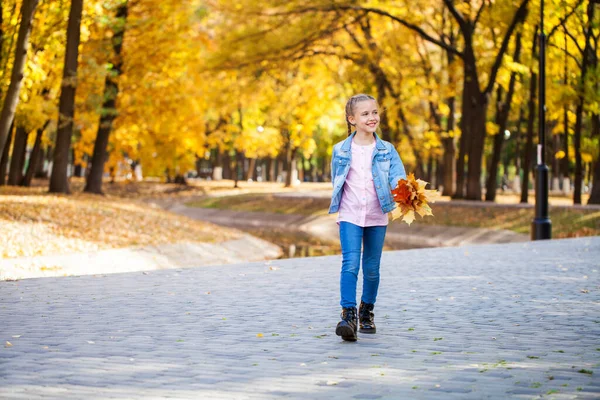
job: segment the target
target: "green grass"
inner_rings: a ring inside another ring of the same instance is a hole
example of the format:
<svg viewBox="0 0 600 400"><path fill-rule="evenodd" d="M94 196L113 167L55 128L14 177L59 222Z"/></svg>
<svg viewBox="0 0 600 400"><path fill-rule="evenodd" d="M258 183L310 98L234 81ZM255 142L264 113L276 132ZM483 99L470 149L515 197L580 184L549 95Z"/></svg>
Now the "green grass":
<svg viewBox="0 0 600 400"><path fill-rule="evenodd" d="M489 228L500 228L526 234L530 232L534 211L533 207L523 208L512 205L476 203L472 206L454 204L450 201L443 201L432 204L434 217L417 218L416 224L427 224ZM280 197L270 194L245 194L241 195L209 198L188 203L189 206L255 212L268 212L282 214L315 215L326 215L331 199L324 198ZM600 235L600 210L594 209L578 209L567 207L550 207L550 216L552 223L553 238Z"/></svg>
<svg viewBox="0 0 600 400"><path fill-rule="evenodd" d="M272 194L245 194L241 195L207 198L186 204L189 206L205 208L228 209L237 211L258 212L268 212L280 214L290 214L309 215L326 214L329 206L329 199L315 198L278 197Z"/></svg>

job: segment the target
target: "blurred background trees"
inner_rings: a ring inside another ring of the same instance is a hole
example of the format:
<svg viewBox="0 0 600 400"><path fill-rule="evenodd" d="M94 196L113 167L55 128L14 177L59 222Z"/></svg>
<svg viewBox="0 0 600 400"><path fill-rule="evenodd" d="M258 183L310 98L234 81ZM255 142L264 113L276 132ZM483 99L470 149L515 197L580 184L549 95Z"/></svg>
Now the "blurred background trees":
<svg viewBox="0 0 600 400"><path fill-rule="evenodd" d="M334 1L328 0L279 1L163 0L83 0L80 20L69 16L79 0L3 0L1 4L0 88L2 112L0 119L0 184L30 185L32 177L51 177L49 188L67 193L69 176L85 177L87 192L102 193L103 177L135 179L151 176L182 183L187 176L239 180L278 180L289 186L299 181L327 181L332 144L348 136L343 111L346 98L359 91L375 95L382 109L381 137L396 145L408 169L454 198L494 201L496 190L521 191L521 201L527 201L536 149L539 0ZM582 194L590 193L590 203L600 203L600 125L598 47L600 28L596 1L572 0L547 0L544 31L548 34L547 77L547 158L551 171L551 190L573 196L574 203L582 203ZM66 66L75 56L76 68Z"/></svg>

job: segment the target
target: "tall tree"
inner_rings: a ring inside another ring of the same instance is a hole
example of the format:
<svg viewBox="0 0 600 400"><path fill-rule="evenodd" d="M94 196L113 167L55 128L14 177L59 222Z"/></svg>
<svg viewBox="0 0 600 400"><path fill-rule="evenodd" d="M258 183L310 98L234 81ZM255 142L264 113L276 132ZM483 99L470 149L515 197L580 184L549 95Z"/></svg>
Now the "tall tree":
<svg viewBox="0 0 600 400"><path fill-rule="evenodd" d="M10 84L5 96L0 118L0 154L3 152L10 126L11 126L19 99L19 94L22 83L24 67L29 43L33 17L39 0L23 0L21 8L21 23L20 23Z"/></svg>
<svg viewBox="0 0 600 400"><path fill-rule="evenodd" d="M37 131L33 149L32 149L27 170L20 184L23 186L30 186L33 177L38 168L38 166L42 161L43 154L42 143L42 137L45 129L51 121L47 120L42 128L38 128Z"/></svg>
<svg viewBox="0 0 600 400"><path fill-rule="evenodd" d="M80 34L81 19L83 4L83 0L72 0L69 16L67 31L67 40L64 65L62 88L60 97L56 144L54 151L53 165L49 188L50 192L59 193L70 193L67 171L71 146L71 139L73 131L74 107L77 82L77 74Z"/></svg>
<svg viewBox="0 0 600 400"><path fill-rule="evenodd" d="M528 203L529 175L532 166L533 150L533 141L535 124L536 108L536 102L537 84L538 76L534 69L533 62L537 56L537 47L538 41L536 40L539 27L535 26L532 43L530 74L528 109L527 131L526 142L523 152L523 161L522 166L523 176L520 203Z"/></svg>
<svg viewBox="0 0 600 400"><path fill-rule="evenodd" d="M466 199L481 200L481 168L484 145L486 134L486 122L488 99L494 87L496 78L513 32L518 23L526 19L528 0L522 0L507 29L488 76L487 83L482 90L480 83L480 77L477 64L478 59L474 47L474 38L476 25L486 2L483 2L476 14L469 15L462 12L456 7L453 0L444 0L445 4L458 23L463 41L463 49L461 53L464 77L463 84L461 126L462 134L460 142L459 158L457 166L457 192L455 197L461 197L464 156L468 155L468 167Z"/></svg>
<svg viewBox="0 0 600 400"><path fill-rule="evenodd" d="M113 122L117 116L116 102L119 91L117 80L121 74L123 62L121 54L126 26L128 10L128 1L126 0L117 7L115 22L113 26L113 35L111 39L114 53L113 61L105 79L104 100L94 148L91 164L91 169L88 175L84 191L91 193L102 194L102 178L106 161L107 149L110 134L112 130Z"/></svg>
<svg viewBox="0 0 600 400"><path fill-rule="evenodd" d="M23 171L26 155L26 150L29 132L24 126L17 124L13 148L11 156L10 166L8 180L8 185L18 185L21 183L23 176Z"/></svg>
<svg viewBox="0 0 600 400"><path fill-rule="evenodd" d="M458 62L454 53L447 51L447 82L450 93L446 99L446 104L448 108L448 114L446 122L446 130L447 136L442 138L442 143L444 151L443 158L443 196L454 196L456 189L456 157L455 130L456 88L457 77L456 70ZM451 26L449 37L449 45L453 47L456 45L454 32Z"/></svg>
<svg viewBox="0 0 600 400"><path fill-rule="evenodd" d="M585 44L582 53L580 84L578 99L575 113L576 117L574 132L575 168L573 204L581 204L582 187L583 179L583 166L581 150L581 142L583 117L585 98L585 86L588 72L595 56L592 41L594 34L593 29L596 22L594 19L595 6L596 0L589 0L587 8L587 25L584 30L585 40Z"/></svg>
<svg viewBox="0 0 600 400"><path fill-rule="evenodd" d="M494 201L496 196L498 165L499 164L504 140L504 132L507 126L516 83L517 74L514 69L511 73L508 90L506 97L502 100L503 90L501 86L498 86L496 102L496 123L498 126L498 131L493 139L493 149L488 171L488 178L486 186L486 192L485 201ZM519 62L521 47L521 33L518 32L515 39L515 48L513 56L513 62L517 63Z"/></svg>
<svg viewBox="0 0 600 400"><path fill-rule="evenodd" d="M6 184L6 177L8 168L8 164L11 146L13 137L14 125L14 119L10 127L7 140L5 146L4 150L1 154L0 161L0 186Z"/></svg>

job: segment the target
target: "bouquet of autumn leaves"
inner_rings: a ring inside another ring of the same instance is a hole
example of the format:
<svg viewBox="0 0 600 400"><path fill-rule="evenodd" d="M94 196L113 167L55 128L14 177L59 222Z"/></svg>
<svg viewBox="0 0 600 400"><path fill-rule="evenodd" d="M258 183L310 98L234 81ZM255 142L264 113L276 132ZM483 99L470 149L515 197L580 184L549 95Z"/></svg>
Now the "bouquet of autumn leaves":
<svg viewBox="0 0 600 400"><path fill-rule="evenodd" d="M436 190L429 190L425 188L428 183L420 179L415 179L414 173L410 173L406 179L399 179L397 187L392 190L393 197L398 206L391 212L392 220L402 217L402 221L406 222L409 226L414 221L416 213L423 217L427 215L433 216L432 210L429 204L434 202L441 194Z"/></svg>

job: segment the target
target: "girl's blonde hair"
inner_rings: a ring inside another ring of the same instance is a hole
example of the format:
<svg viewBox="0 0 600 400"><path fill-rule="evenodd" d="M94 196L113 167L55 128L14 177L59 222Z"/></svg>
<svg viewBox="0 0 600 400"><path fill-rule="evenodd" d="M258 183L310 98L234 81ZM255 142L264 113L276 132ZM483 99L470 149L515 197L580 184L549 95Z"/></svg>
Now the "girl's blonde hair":
<svg viewBox="0 0 600 400"><path fill-rule="evenodd" d="M354 111L354 108L357 103L362 101L373 100L377 103L377 100L373 96L365 94L356 94L349 98L346 104L345 109L346 119L348 130L348 136L350 136L352 132L352 126L349 121L348 117L353 115Z"/></svg>

